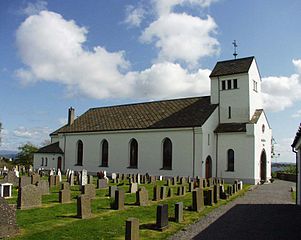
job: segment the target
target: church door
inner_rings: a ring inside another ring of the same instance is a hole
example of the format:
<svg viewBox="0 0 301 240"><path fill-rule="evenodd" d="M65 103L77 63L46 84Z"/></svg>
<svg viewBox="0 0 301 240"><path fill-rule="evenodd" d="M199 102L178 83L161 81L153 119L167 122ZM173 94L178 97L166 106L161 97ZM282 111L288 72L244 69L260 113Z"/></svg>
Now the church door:
<svg viewBox="0 0 301 240"><path fill-rule="evenodd" d="M212 176L212 160L210 156L208 156L206 160L206 167L205 171L206 169L205 176L207 178L211 178Z"/></svg>
<svg viewBox="0 0 301 240"><path fill-rule="evenodd" d="M266 181L266 154L264 150L263 150L261 154L260 165L260 180L264 182Z"/></svg>
<svg viewBox="0 0 301 240"><path fill-rule="evenodd" d="M62 170L61 166L62 168L62 157L58 157L57 162L57 169L58 169Z"/></svg>

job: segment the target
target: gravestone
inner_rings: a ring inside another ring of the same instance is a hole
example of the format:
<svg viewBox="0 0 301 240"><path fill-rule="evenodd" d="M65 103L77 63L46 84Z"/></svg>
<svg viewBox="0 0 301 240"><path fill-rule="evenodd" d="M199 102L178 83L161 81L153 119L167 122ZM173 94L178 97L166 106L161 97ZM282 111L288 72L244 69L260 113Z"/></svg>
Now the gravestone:
<svg viewBox="0 0 301 240"><path fill-rule="evenodd" d="M156 177L154 176L150 176L150 182L151 184L155 184L156 182Z"/></svg>
<svg viewBox="0 0 301 240"><path fill-rule="evenodd" d="M129 192L132 193L136 193L138 189L138 184L136 183L131 183L129 188Z"/></svg>
<svg viewBox="0 0 301 240"><path fill-rule="evenodd" d="M49 184L49 188L50 188L54 187L55 183L55 176L54 175L50 175L48 179Z"/></svg>
<svg viewBox="0 0 301 240"><path fill-rule="evenodd" d="M163 199L161 200L165 199L166 193L166 186L161 186L160 189L160 199Z"/></svg>
<svg viewBox="0 0 301 240"><path fill-rule="evenodd" d="M0 197L0 239L5 238L12 237L17 234L18 234L19 230L17 226L16 219L16 214L15 209L11 208L5 200L5 199Z"/></svg>
<svg viewBox="0 0 301 240"><path fill-rule="evenodd" d="M173 189L170 187L169 187L167 195L167 197L173 197Z"/></svg>
<svg viewBox="0 0 301 240"><path fill-rule="evenodd" d="M115 192L115 196L114 209L117 210L122 210L124 209L125 193L123 189L117 189Z"/></svg>
<svg viewBox="0 0 301 240"><path fill-rule="evenodd" d="M232 191L234 195L237 191L236 190L236 184L233 184L232 187Z"/></svg>
<svg viewBox="0 0 301 240"><path fill-rule="evenodd" d="M136 218L130 218L126 220L126 225L125 236L125 240L139 240L139 220Z"/></svg>
<svg viewBox="0 0 301 240"><path fill-rule="evenodd" d="M180 180L180 184L183 185L187 182L186 181L185 177L181 177Z"/></svg>
<svg viewBox="0 0 301 240"><path fill-rule="evenodd" d="M159 186L155 185L153 189L153 201L157 201L160 200L160 190Z"/></svg>
<svg viewBox="0 0 301 240"><path fill-rule="evenodd" d="M112 177L111 175L112 180L116 179L116 173L112 173Z"/></svg>
<svg viewBox="0 0 301 240"><path fill-rule="evenodd" d="M213 201L214 197L213 194L213 190L211 189L206 189L208 190L204 190L204 204L207 205L211 206L213 205Z"/></svg>
<svg viewBox="0 0 301 240"><path fill-rule="evenodd" d="M220 196L224 191L225 193L224 186L224 185L219 185L219 192Z"/></svg>
<svg viewBox="0 0 301 240"><path fill-rule="evenodd" d="M72 169L70 173L69 182L70 186L74 186L74 172Z"/></svg>
<svg viewBox="0 0 301 240"><path fill-rule="evenodd" d="M54 178L54 182L55 186L59 186L60 184L60 177L57 175L55 175Z"/></svg>
<svg viewBox="0 0 301 240"><path fill-rule="evenodd" d="M101 189L106 188L108 187L108 183L106 179L97 179L97 189Z"/></svg>
<svg viewBox="0 0 301 240"><path fill-rule="evenodd" d="M148 197L148 191L143 187L141 187L136 193L136 204L140 206L147 206L149 202Z"/></svg>
<svg viewBox="0 0 301 240"><path fill-rule="evenodd" d="M61 185L61 190L66 190L64 189L69 190L70 190L70 184L67 182L62 182Z"/></svg>
<svg viewBox="0 0 301 240"><path fill-rule="evenodd" d="M166 185L169 187L172 185L171 180L172 179L167 179L166 181Z"/></svg>
<svg viewBox="0 0 301 240"><path fill-rule="evenodd" d="M31 175L31 184L36 185L40 180L40 175L36 174L32 174L34 175Z"/></svg>
<svg viewBox="0 0 301 240"><path fill-rule="evenodd" d="M231 185L227 187L227 192L229 195L230 197L233 193L232 189L233 190Z"/></svg>
<svg viewBox="0 0 301 240"><path fill-rule="evenodd" d="M188 191L191 192L194 190L194 182L190 182L188 187Z"/></svg>
<svg viewBox="0 0 301 240"><path fill-rule="evenodd" d="M202 179L202 184L203 182L202 187L205 188L207 187L207 180L206 179Z"/></svg>
<svg viewBox="0 0 301 240"><path fill-rule="evenodd" d="M41 194L42 195L46 195L50 194L49 188L49 184L47 180L41 180L35 185L38 187Z"/></svg>
<svg viewBox="0 0 301 240"><path fill-rule="evenodd" d="M18 194L17 208L20 209L27 209L31 208L40 207L42 204L42 197L41 192L40 192L38 187L34 185L27 185L19 189Z"/></svg>
<svg viewBox="0 0 301 240"><path fill-rule="evenodd" d="M114 198L115 196L115 191L117 190L117 186L109 186L109 197Z"/></svg>
<svg viewBox="0 0 301 240"><path fill-rule="evenodd" d="M156 224L156 229L161 230L161 231L167 228L168 226L168 204L161 204L157 206Z"/></svg>
<svg viewBox="0 0 301 240"><path fill-rule="evenodd" d="M178 178L174 177L172 179L172 185L176 185L177 183L177 179Z"/></svg>
<svg viewBox="0 0 301 240"><path fill-rule="evenodd" d="M12 196L12 188L13 184L11 183L0 183L0 197L7 198L11 198Z"/></svg>
<svg viewBox="0 0 301 240"><path fill-rule="evenodd" d="M92 199L96 197L96 192L94 184L86 184L82 186L82 190L81 193L85 195L87 195L91 198L89 199Z"/></svg>
<svg viewBox="0 0 301 240"><path fill-rule="evenodd" d="M214 185L213 190L213 196L214 196L213 200L215 204L218 203L218 202L220 198L220 194L219 193L220 189L219 188L219 184L215 184L217 185Z"/></svg>
<svg viewBox="0 0 301 240"><path fill-rule="evenodd" d="M89 175L88 178L88 184L93 184L93 179L94 181L93 175Z"/></svg>
<svg viewBox="0 0 301 240"><path fill-rule="evenodd" d="M21 188L27 185L30 185L31 183L31 177L25 176L21 176L19 179L19 188Z"/></svg>
<svg viewBox="0 0 301 240"><path fill-rule="evenodd" d="M140 176L139 172L136 176L136 181L139 185L141 182Z"/></svg>
<svg viewBox="0 0 301 240"><path fill-rule="evenodd" d="M81 184L82 186L87 184L88 183L87 170L85 169L82 170L81 180Z"/></svg>
<svg viewBox="0 0 301 240"><path fill-rule="evenodd" d="M18 186L19 184L19 179L17 175L16 177L16 173L12 171L8 171L7 175L4 178L4 182L8 183L12 183L14 186Z"/></svg>
<svg viewBox="0 0 301 240"><path fill-rule="evenodd" d="M196 189L192 191L192 210L194 211L201 212L204 207L203 190L201 189Z"/></svg>
<svg viewBox="0 0 301 240"><path fill-rule="evenodd" d="M57 174L59 178L59 182L62 182L62 175L60 169L58 169L58 173Z"/></svg>
<svg viewBox="0 0 301 240"><path fill-rule="evenodd" d="M67 203L71 202L71 191L68 189L62 189L64 190L60 190L59 193L59 202L62 203Z"/></svg>
<svg viewBox="0 0 301 240"><path fill-rule="evenodd" d="M240 181L238 183L238 189L239 191L243 189L243 183L244 182Z"/></svg>
<svg viewBox="0 0 301 240"><path fill-rule="evenodd" d="M87 195L79 195L77 198L77 217L83 219L90 218L92 216L91 209L91 200L89 196Z"/></svg>
<svg viewBox="0 0 301 240"><path fill-rule="evenodd" d="M213 185L213 181L212 178L208 178L207 181L207 187L211 187Z"/></svg>
<svg viewBox="0 0 301 240"><path fill-rule="evenodd" d="M183 202L179 202L175 204L175 222L180 223L183 221Z"/></svg>

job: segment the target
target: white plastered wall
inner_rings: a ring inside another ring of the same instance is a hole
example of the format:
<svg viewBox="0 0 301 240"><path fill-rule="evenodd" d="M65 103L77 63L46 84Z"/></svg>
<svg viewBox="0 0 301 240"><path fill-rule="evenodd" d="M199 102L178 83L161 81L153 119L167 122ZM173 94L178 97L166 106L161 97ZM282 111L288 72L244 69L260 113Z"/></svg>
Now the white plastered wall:
<svg viewBox="0 0 301 240"><path fill-rule="evenodd" d="M63 163L63 155L61 154L43 153L36 153L34 154L34 158L33 165L34 169L39 169L39 168L43 169L48 170L55 168L55 169L57 168L58 158L61 157ZM46 158L47 160L47 167L46 164Z"/></svg>

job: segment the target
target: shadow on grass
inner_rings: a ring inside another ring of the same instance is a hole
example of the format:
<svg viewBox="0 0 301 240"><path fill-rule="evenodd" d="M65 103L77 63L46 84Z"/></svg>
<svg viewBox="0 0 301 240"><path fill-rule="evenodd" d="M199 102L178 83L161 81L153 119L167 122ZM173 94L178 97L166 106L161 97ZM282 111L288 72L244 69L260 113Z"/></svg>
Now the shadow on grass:
<svg viewBox="0 0 301 240"><path fill-rule="evenodd" d="M139 227L140 230L150 230L157 231L157 225L154 223L150 223L146 224L141 224Z"/></svg>

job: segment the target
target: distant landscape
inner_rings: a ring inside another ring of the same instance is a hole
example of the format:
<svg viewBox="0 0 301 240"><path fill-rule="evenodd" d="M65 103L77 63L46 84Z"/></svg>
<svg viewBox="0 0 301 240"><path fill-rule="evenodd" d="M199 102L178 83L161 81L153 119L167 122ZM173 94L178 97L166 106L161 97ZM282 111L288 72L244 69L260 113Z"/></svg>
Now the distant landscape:
<svg viewBox="0 0 301 240"><path fill-rule="evenodd" d="M16 156L18 152L16 151L1 150L0 151L0 157L9 158L10 158L14 159Z"/></svg>

